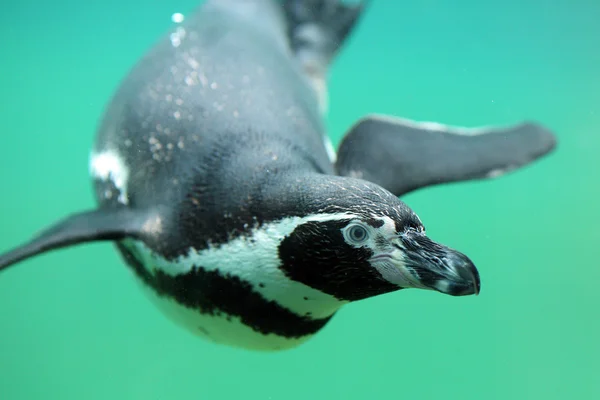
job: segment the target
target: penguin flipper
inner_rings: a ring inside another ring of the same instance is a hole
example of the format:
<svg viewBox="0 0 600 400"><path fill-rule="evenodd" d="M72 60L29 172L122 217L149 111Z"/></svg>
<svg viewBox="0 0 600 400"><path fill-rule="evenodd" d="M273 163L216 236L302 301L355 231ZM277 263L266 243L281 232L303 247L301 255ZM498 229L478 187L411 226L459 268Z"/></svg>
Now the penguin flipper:
<svg viewBox="0 0 600 400"><path fill-rule="evenodd" d="M13 265L28 258L50 251L74 245L97 241L112 241L142 236L144 225L151 216L147 213L142 213L126 208L112 208L110 209L100 209L82 212L68 216L50 227L26 243L0 255L0 271L4 270Z"/></svg>
<svg viewBox="0 0 600 400"><path fill-rule="evenodd" d="M556 138L553 133L536 123L525 122L509 127L491 127L469 128L454 127L433 123L423 123L404 119L379 116L369 116L358 122L343 139L337 155L336 170L339 175L357 177L379 184L396 195L400 196L416 189L439 184L496 177L524 166L552 151L556 145Z"/></svg>

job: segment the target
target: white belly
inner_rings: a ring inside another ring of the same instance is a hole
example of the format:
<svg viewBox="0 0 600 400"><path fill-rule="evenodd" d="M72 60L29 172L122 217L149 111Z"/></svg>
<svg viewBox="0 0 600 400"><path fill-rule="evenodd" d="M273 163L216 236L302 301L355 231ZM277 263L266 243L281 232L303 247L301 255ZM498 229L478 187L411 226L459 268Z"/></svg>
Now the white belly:
<svg viewBox="0 0 600 400"><path fill-rule="evenodd" d="M303 343L315 335L309 335L298 338L288 338L272 334L266 335L256 331L242 323L239 317L225 315L215 316L200 313L196 310L186 308L170 298L158 296L152 289L140 282L143 290L150 299L169 320L195 335L215 343L251 350L266 351L272 351L290 349Z"/></svg>
<svg viewBox="0 0 600 400"><path fill-rule="evenodd" d="M315 321L317 325L329 318L343 305L347 302L288 278L281 269L277 250L280 242L300 224L308 221L340 217L335 214L310 216L302 218L296 217L285 218L258 228L248 237L239 237L219 246L212 246L201 251L190 249L188 254L180 256L177 260L167 260L155 253L139 241L127 240L123 244L133 252L143 268L153 276L157 270L171 277L189 273L199 265L203 271L213 271L243 281L264 301L273 303L295 316ZM256 315L255 312L270 313L269 308L259 311L255 308L238 308L238 314L232 315L191 307L187 307L170 296L160 296L150 287L143 282L144 290L151 299L168 318L197 335L217 343L256 350L280 350L294 347L304 342L314 335L316 331L300 330L297 335L280 334L244 323L244 316L254 315L253 323L259 327L265 321L269 327L269 318L277 318L277 323L288 324L280 318L287 318L288 314L279 318L275 315ZM238 300L248 307L253 307L247 301L246 294L242 294ZM225 310L218 304L214 304L216 310ZM217 296L214 301L220 301Z"/></svg>

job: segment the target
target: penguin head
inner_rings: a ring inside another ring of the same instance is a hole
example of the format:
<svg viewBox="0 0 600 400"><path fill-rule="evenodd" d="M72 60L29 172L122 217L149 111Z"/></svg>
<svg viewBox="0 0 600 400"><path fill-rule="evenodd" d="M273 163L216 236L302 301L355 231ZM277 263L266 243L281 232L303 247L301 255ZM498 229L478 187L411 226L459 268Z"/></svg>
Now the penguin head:
<svg viewBox="0 0 600 400"><path fill-rule="evenodd" d="M480 281L478 272L472 261L464 254L434 241L427 236L421 220L406 204L384 189L369 182L346 178L343 185L337 183L325 197L313 202L313 213L306 217L279 245L279 255L283 269L289 278L325 292L341 300L354 301L401 289L411 288L428 289L454 296L478 294L480 289Z"/></svg>

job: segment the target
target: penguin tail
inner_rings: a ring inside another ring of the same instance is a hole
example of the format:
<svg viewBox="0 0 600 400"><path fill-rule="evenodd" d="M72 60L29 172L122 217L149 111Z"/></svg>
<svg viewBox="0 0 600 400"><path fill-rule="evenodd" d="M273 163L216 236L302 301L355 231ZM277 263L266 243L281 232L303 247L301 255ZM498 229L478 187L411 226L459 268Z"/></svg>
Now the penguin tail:
<svg viewBox="0 0 600 400"><path fill-rule="evenodd" d="M308 63L325 68L330 62L349 36L367 6L368 1L364 0L349 5L343 0L284 0L283 4L287 22L289 40L292 49L303 64Z"/></svg>
<svg viewBox="0 0 600 400"><path fill-rule="evenodd" d="M335 56L347 39L367 6L368 0L362 0L354 4L348 4L343 0L283 0L283 6L287 22L287 33L291 49L306 73L317 86L325 81L327 69Z"/></svg>

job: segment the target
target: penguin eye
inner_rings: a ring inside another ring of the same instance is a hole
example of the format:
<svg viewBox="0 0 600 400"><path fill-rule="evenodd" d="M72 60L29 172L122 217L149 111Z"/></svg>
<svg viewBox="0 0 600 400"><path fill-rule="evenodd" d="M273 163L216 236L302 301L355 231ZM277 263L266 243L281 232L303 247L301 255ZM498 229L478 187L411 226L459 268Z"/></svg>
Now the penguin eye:
<svg viewBox="0 0 600 400"><path fill-rule="evenodd" d="M352 224L347 228L346 233L346 240L352 244L359 244L363 243L367 240L369 235L367 230L364 226L357 224Z"/></svg>

